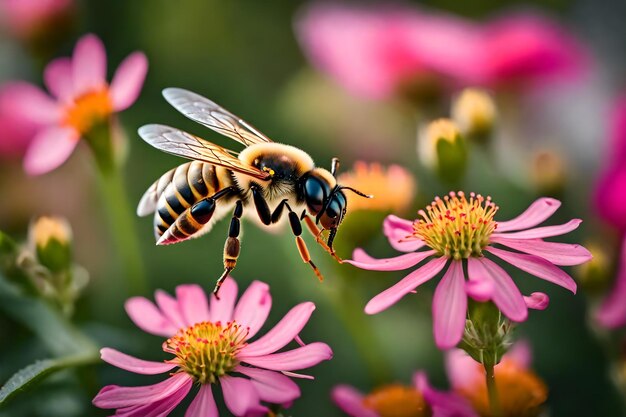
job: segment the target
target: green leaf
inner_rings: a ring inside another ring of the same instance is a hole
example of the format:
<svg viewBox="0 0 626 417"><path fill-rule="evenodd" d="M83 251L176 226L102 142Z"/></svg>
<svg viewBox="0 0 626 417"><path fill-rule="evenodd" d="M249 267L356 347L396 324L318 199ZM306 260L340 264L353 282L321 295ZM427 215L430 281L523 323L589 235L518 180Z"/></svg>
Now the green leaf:
<svg viewBox="0 0 626 417"><path fill-rule="evenodd" d="M6 402L18 394L31 388L47 376L53 373L67 368L96 362L98 359L97 355L90 354L88 355L77 355L54 359L49 359L38 361L20 370L13 375L0 390L0 407L6 404Z"/></svg>

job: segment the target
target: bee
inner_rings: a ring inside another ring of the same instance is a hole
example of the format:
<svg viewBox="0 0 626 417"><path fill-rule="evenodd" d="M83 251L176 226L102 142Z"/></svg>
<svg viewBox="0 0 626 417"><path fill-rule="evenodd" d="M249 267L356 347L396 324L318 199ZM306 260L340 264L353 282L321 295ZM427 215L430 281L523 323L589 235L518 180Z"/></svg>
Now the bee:
<svg viewBox="0 0 626 417"><path fill-rule="evenodd" d="M152 184L140 200L137 210L139 217L154 213L154 231L158 246L172 244L200 236L210 231L214 223L232 212L231 219L223 255L224 271L217 281L213 292L217 296L220 287L227 276L236 266L241 246L239 238L241 228L240 220L244 214L257 218L262 225L269 226L280 221L285 212L303 262L308 263L321 282L323 276L311 259L306 243L301 236L303 220L319 245L341 263L333 248L334 238L347 210L346 190L367 198L372 197L355 189L337 184L336 173L339 167L339 159L333 158L330 171L316 166L309 155L296 147L274 142L250 124L206 98L190 91L176 88L168 88L162 91L166 101L188 118L244 145L245 149L238 153L181 130L163 125L151 124L141 127L138 132L142 139L159 150L193 160L168 171ZM328 242L323 242L322 233L328 229Z"/></svg>

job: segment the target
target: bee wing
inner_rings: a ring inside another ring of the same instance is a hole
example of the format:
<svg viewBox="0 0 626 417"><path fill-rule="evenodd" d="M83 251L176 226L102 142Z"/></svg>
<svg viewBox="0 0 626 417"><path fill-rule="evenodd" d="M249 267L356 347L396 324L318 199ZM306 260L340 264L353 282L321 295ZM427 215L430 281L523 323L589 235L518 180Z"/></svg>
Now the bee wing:
<svg viewBox="0 0 626 417"><path fill-rule="evenodd" d="M167 88L163 90L163 95L168 102L176 109L187 117L221 134L237 141L246 146L259 143L272 143L270 139L253 126L237 116L208 99L190 91L177 88Z"/></svg>
<svg viewBox="0 0 626 417"><path fill-rule="evenodd" d="M164 174L153 183L144 193L137 207L137 215L141 217L146 216L152 213L156 210L157 205L160 195L168 184L172 181L174 175L177 168L173 168Z"/></svg>
<svg viewBox="0 0 626 417"><path fill-rule="evenodd" d="M245 165L242 161L235 157L229 150L188 133L178 129L163 125L152 124L143 126L138 130L139 135L148 143L158 149L168 153L194 160L205 162L219 166L251 176L258 179L265 180L269 178L269 174L249 165Z"/></svg>

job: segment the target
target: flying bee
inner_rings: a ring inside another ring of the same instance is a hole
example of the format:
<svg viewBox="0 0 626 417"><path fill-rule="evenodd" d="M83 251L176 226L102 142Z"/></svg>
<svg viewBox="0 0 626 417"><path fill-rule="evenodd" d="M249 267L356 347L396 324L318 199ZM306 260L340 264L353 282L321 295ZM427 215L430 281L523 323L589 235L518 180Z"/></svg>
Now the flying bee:
<svg viewBox="0 0 626 417"><path fill-rule="evenodd" d="M214 291L216 296L225 277L235 268L240 252L240 221L244 212L257 218L266 226L279 222L285 212L295 238L296 246L304 262L309 264L321 281L322 275L311 259L307 246L301 236L303 220L320 245L340 262L333 249L333 240L346 213L347 203L344 189L368 198L372 197L352 188L339 185L335 178L339 165L338 158L333 158L330 171L316 167L310 155L295 147L274 142L247 122L204 97L184 89L168 88L163 91L164 98L176 109L188 118L244 145L245 149L240 154L178 129L162 125L152 124L141 127L138 132L145 141L159 150L193 160L169 171L156 180L142 197L137 209L139 217L154 213L154 232L158 245L174 244L208 232L214 223L232 211L232 216L223 254L224 272L217 281ZM322 240L322 232L329 230L327 243Z"/></svg>

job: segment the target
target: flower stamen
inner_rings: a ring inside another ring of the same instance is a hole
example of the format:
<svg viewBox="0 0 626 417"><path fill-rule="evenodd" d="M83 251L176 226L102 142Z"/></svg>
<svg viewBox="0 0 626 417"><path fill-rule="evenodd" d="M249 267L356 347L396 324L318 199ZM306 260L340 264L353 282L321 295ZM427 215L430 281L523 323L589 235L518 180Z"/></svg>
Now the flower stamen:
<svg viewBox="0 0 626 417"><path fill-rule="evenodd" d="M108 89L104 88L99 90L89 92L75 99L73 103L66 108L64 123L76 129L82 134L89 132L94 125L107 119L113 112L113 107Z"/></svg>
<svg viewBox="0 0 626 417"><path fill-rule="evenodd" d="M430 417L432 412L421 393L414 388L396 384L380 387L368 395L363 400L364 406L375 411L380 417Z"/></svg>

